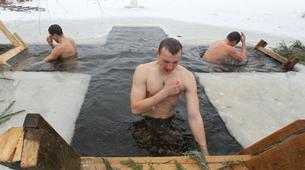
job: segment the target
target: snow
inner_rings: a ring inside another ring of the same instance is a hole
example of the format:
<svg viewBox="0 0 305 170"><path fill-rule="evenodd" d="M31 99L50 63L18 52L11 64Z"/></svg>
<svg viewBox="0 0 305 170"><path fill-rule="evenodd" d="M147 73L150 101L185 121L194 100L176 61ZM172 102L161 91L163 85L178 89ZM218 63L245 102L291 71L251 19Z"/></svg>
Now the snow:
<svg viewBox="0 0 305 170"><path fill-rule="evenodd" d="M305 39L305 18L303 17L305 13L305 1L297 0L288 1L286 0L271 0L267 1L261 0L252 1L236 0L215 0L211 1L195 0L108 0L35 0L21 4L27 6L38 6L46 9L46 12L32 12L28 13L20 12L13 12L0 10L0 19L4 21L23 20L31 21L50 20L83 20L95 18L100 18L100 19L112 17L117 18L137 18L141 17L150 18L170 19L189 22L193 23L229 27L252 31L261 32L272 34L279 36L288 36L295 39ZM141 8L125 8L128 6L135 6L137 5Z"/></svg>

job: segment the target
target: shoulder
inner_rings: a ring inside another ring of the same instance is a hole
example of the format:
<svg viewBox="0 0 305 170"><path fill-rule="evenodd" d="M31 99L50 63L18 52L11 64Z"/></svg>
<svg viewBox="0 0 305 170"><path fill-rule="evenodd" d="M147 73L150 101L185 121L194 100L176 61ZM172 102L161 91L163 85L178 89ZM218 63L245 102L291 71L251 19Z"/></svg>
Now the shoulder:
<svg viewBox="0 0 305 170"><path fill-rule="evenodd" d="M228 45L223 41L225 40L220 40L213 42L212 45L209 46L212 47L212 48L221 46L222 47L226 45Z"/></svg>
<svg viewBox="0 0 305 170"><path fill-rule="evenodd" d="M153 62L149 63L143 64L141 64L137 66L134 72L134 78L136 79L140 78L140 79L144 80L146 79L153 68Z"/></svg>
<svg viewBox="0 0 305 170"><path fill-rule="evenodd" d="M196 88L196 82L194 74L190 71L184 67L182 66L179 67L179 73L178 71L179 77L183 78L182 79L182 81L186 91L192 91L196 89L195 86Z"/></svg>
<svg viewBox="0 0 305 170"><path fill-rule="evenodd" d="M153 68L154 68L155 62L151 62L149 63L141 64L136 67L136 71L145 71L146 72Z"/></svg>
<svg viewBox="0 0 305 170"><path fill-rule="evenodd" d="M177 68L179 74L186 78L192 78L193 77L193 73L184 67L180 65L178 65Z"/></svg>
<svg viewBox="0 0 305 170"><path fill-rule="evenodd" d="M65 39L69 41L70 42L76 43L75 42L72 38L68 37L65 37Z"/></svg>
<svg viewBox="0 0 305 170"><path fill-rule="evenodd" d="M63 44L59 44L55 46L52 50L52 52L59 52L63 50L65 48Z"/></svg>

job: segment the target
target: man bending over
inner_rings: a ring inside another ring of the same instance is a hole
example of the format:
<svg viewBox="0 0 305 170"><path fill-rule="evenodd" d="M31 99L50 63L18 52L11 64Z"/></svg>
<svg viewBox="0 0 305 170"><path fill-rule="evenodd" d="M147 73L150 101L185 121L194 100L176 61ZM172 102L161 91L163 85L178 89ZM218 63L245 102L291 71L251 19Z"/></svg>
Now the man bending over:
<svg viewBox="0 0 305 170"><path fill-rule="evenodd" d="M193 74L185 68L179 64L182 56L182 45L176 39L170 38L165 38L160 44L157 54L157 58L155 61L137 66L133 76L133 80L131 92L131 108L134 115L147 117L155 119L167 119L173 117L175 114L175 109L178 103L179 95L183 93L185 94L186 102L186 110L188 114L188 122L194 137L203 152L208 155L203 121L199 109L199 105L196 82Z"/></svg>
<svg viewBox="0 0 305 170"><path fill-rule="evenodd" d="M237 60L237 61L242 62L247 60L247 56L246 39L245 35L242 32L241 34L237 32L232 32L227 35L226 39L217 41L212 44L205 53L202 57L205 60L211 63L216 64L221 64L226 63L225 61L228 57L232 57ZM241 51L239 51L234 48L241 40L242 46L242 47Z"/></svg>
<svg viewBox="0 0 305 170"><path fill-rule="evenodd" d="M49 36L47 37L47 41L50 46L51 46L52 50L51 54L50 54L42 61L46 62L50 62L60 59L63 61L73 57L76 57L77 51L75 41L70 38L64 36L63 33L63 32L60 26L56 24L53 25L52 25L48 28ZM54 45L53 42L53 40L58 43L58 45Z"/></svg>

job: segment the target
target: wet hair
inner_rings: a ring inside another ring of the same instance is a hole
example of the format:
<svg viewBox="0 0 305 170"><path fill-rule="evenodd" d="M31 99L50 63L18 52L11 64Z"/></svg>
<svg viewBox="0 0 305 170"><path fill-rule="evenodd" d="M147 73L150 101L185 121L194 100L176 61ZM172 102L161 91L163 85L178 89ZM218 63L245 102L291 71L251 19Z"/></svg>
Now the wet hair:
<svg viewBox="0 0 305 170"><path fill-rule="evenodd" d="M167 38L161 41L159 46L158 50L160 53L162 48L167 48L165 49L169 50L170 53L174 55L178 53L178 52L182 50L182 46L180 42L177 40L173 38Z"/></svg>
<svg viewBox="0 0 305 170"><path fill-rule="evenodd" d="M236 41L236 45L237 44L240 42L241 38L241 36L239 32L235 31L233 32L232 32L227 35L227 39L230 41Z"/></svg>
<svg viewBox="0 0 305 170"><path fill-rule="evenodd" d="M53 35L56 34L60 36L64 35L63 34L62 28L57 24L52 24L54 25L51 25L48 29L49 34Z"/></svg>

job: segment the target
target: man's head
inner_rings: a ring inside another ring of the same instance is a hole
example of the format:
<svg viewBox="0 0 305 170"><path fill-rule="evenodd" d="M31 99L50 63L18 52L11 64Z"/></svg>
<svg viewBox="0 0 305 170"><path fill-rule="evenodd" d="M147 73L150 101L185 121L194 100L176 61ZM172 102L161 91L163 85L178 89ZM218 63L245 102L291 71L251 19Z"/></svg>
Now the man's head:
<svg viewBox="0 0 305 170"><path fill-rule="evenodd" d="M240 41L241 40L241 36L239 32L234 31L234 32L229 33L226 38L228 39L230 45L233 46L237 45Z"/></svg>
<svg viewBox="0 0 305 170"><path fill-rule="evenodd" d="M162 40L159 46L158 53L157 51L158 63L160 64L161 68L164 73L171 73L176 67L178 65L182 55L182 47L181 43L177 40L173 38L167 38L163 40Z"/></svg>
<svg viewBox="0 0 305 170"><path fill-rule="evenodd" d="M57 24L52 24L54 25L51 25L48 29L49 34L51 38L58 42L58 38L62 36L63 34L62 28Z"/></svg>

